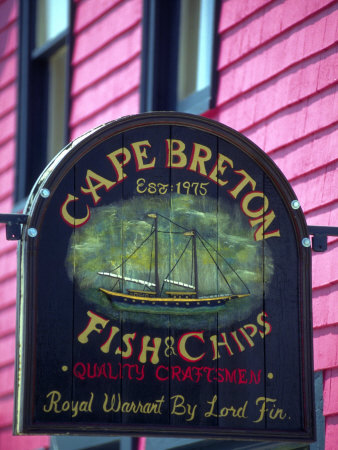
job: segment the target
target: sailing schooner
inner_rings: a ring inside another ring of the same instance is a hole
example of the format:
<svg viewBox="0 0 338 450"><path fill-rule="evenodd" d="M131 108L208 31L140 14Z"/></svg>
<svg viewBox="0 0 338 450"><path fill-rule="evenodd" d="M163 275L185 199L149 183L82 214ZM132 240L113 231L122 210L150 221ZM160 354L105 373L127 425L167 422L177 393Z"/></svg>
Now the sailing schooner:
<svg viewBox="0 0 338 450"><path fill-rule="evenodd" d="M131 310L135 307L146 312L158 313L187 314L202 312L212 312L223 308L228 301L250 296L250 292L245 283L232 267L196 229L188 229L157 213L150 213L146 216L153 220L151 231L139 246L119 265L109 272L99 271L99 275L112 278L115 282L112 291L100 287L100 291L104 293L112 303L115 308ZM160 260L159 233L173 233L184 237L186 242L177 259L161 282L159 266ZM203 274L203 263L199 264L197 249L197 241L217 273L217 282L214 288L218 292L222 290L222 286L226 287L227 292L215 294L205 293L201 284L201 271ZM132 277L133 268L128 269L127 267L131 260L151 238L152 244L150 250L150 272L147 280ZM244 292L235 292L220 267L218 260L224 261L242 287ZM170 222L171 226L178 227L179 231L173 232L158 229L159 217ZM179 281L173 276L175 272L182 276L190 273L190 282ZM135 284L142 288L134 289ZM186 258L188 252L192 258ZM153 281L150 281L152 271Z"/></svg>

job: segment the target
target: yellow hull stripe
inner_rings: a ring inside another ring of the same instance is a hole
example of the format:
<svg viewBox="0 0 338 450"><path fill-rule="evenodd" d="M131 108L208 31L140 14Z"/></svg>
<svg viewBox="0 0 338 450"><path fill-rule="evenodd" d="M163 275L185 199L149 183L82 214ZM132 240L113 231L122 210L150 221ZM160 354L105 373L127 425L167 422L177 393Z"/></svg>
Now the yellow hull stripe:
<svg viewBox="0 0 338 450"><path fill-rule="evenodd" d="M121 297L134 300L139 300L151 303L152 302L166 302L175 303L179 302L186 303L190 303L211 302L221 300L230 299L233 297L240 298L249 296L249 294L230 295L217 297L201 298L193 298L195 299L187 298L179 298L165 297L167 298L149 297L138 296L127 294L114 292L101 288L99 290L108 295L117 297Z"/></svg>

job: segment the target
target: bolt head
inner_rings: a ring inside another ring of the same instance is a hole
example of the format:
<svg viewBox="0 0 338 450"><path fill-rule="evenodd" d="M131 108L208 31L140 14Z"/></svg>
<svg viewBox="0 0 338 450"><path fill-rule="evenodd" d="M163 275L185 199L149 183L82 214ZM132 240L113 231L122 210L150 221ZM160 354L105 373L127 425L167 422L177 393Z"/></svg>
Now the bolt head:
<svg viewBox="0 0 338 450"><path fill-rule="evenodd" d="M291 203L291 207L295 210L299 209L300 207L300 202L297 200L293 200Z"/></svg>
<svg viewBox="0 0 338 450"><path fill-rule="evenodd" d="M27 232L29 237L32 237L33 238L37 236L38 232L36 228L29 228Z"/></svg>
<svg viewBox="0 0 338 450"><path fill-rule="evenodd" d="M43 188L42 190L41 188L40 195L44 198L48 198L50 196L50 192L47 188Z"/></svg>
<svg viewBox="0 0 338 450"><path fill-rule="evenodd" d="M311 247L311 242L310 238L306 237L302 239L302 245L305 247Z"/></svg>

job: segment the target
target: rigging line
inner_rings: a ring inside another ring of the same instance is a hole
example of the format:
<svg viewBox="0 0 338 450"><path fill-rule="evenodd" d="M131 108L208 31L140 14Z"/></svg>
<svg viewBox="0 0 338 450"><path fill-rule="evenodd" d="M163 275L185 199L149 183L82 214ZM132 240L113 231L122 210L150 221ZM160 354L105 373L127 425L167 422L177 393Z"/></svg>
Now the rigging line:
<svg viewBox="0 0 338 450"><path fill-rule="evenodd" d="M121 264L112 269L113 272L125 264L140 248L141 247L143 246L152 235L154 232L154 230L150 232L150 233L141 243L125 260L123 260Z"/></svg>
<svg viewBox="0 0 338 450"><path fill-rule="evenodd" d="M194 253L192 250L191 255L192 259L191 264L191 286L193 283L193 278L194 262ZM195 276L196 278L196 273ZM191 238L192 240L192 237Z"/></svg>
<svg viewBox="0 0 338 450"><path fill-rule="evenodd" d="M191 236L187 243L180 256L173 267L172 268L169 272L165 278L166 279L168 279L170 274L171 274L181 259L187 248L192 239L192 237ZM162 288L163 290L164 283L163 281Z"/></svg>
<svg viewBox="0 0 338 450"><path fill-rule="evenodd" d="M189 229L182 226L176 223L170 219L166 217L159 213L157 213L157 215L168 221L174 225L180 228L181 228L186 231L190 231Z"/></svg>
<svg viewBox="0 0 338 450"><path fill-rule="evenodd" d="M249 294L250 294L250 291L248 287L245 282L244 282L240 276L226 259L223 255L222 255L206 240L198 233L199 236L202 243L202 240L206 242L217 254L221 257L230 268L233 272L238 278L246 289ZM219 269L221 273L223 272ZM225 276L222 273L223 277ZM210 254L208 250L207 250L209 254ZM217 264L216 264L218 268L219 268Z"/></svg>
<svg viewBox="0 0 338 450"><path fill-rule="evenodd" d="M151 250L150 255L150 265L149 269L148 282L150 282L152 266L153 256L153 250L155 246L155 238L152 242ZM153 234L155 230L155 226L153 224L151 234ZM145 285L144 288L145 290Z"/></svg>
<svg viewBox="0 0 338 450"><path fill-rule="evenodd" d="M216 267L221 274L226 283L232 294L234 294L234 292L230 285L225 276L221 270L213 256L212 256L210 252L204 243L202 238L198 232L197 231L198 236L200 240L200 241L206 250L213 261L215 263Z"/></svg>
<svg viewBox="0 0 338 450"><path fill-rule="evenodd" d="M158 233L167 234L183 234L183 232L179 231L178 232L170 231L158 230Z"/></svg>

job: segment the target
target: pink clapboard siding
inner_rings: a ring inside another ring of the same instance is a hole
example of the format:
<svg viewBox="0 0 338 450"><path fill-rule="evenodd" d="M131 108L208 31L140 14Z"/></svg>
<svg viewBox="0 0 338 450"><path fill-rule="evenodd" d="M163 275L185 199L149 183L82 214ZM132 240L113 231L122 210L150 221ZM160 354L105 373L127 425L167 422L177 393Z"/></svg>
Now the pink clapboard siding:
<svg viewBox="0 0 338 450"><path fill-rule="evenodd" d="M315 0L308 2L265 0L223 1L219 23L220 47L218 62L219 81L216 107L205 115L226 124L243 133L271 156L290 181L310 225L338 226L338 202L337 99L337 84L336 80L338 69L337 44L338 31L337 27L338 11L337 3L329 0ZM313 300L314 358L315 370L324 370L324 415L326 419L326 437L325 450L338 449L338 332L338 310L337 306L338 286L338 237L329 237L326 253L313 253Z"/></svg>
<svg viewBox="0 0 338 450"><path fill-rule="evenodd" d="M74 29L74 46L72 58L73 75L71 89L71 109L70 118L71 138L73 139L96 126L123 116L137 113L139 109L139 90L141 71L142 0L120 1L105 1L85 0L76 2Z"/></svg>
<svg viewBox="0 0 338 450"><path fill-rule="evenodd" d="M28 450L48 447L49 437L12 437L14 377L15 341L16 309L16 271L17 267L16 254L17 243L6 239L5 226L1 223L0 228L0 448L6 450ZM5 0L0 2L0 131L0 213L11 213L13 205L15 166L16 133L17 113L16 109L17 101L18 24L19 4L18 0Z"/></svg>

